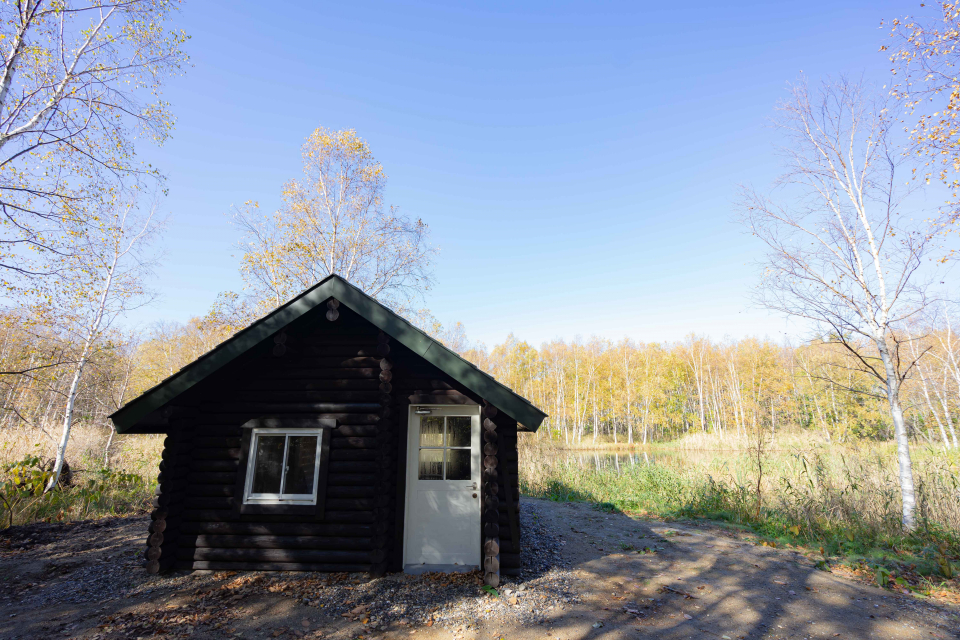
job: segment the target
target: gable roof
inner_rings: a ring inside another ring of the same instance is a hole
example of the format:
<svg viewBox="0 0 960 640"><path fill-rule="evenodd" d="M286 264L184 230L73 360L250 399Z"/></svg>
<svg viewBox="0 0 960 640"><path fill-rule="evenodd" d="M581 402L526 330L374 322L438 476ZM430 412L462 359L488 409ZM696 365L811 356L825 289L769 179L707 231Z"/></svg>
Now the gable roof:
<svg viewBox="0 0 960 640"><path fill-rule="evenodd" d="M143 419L294 321L332 297L435 366L468 389L489 402L531 431L535 431L547 415L527 400L493 378L339 276L330 275L306 291L250 325L155 386L129 402L110 416L119 433L128 432Z"/></svg>

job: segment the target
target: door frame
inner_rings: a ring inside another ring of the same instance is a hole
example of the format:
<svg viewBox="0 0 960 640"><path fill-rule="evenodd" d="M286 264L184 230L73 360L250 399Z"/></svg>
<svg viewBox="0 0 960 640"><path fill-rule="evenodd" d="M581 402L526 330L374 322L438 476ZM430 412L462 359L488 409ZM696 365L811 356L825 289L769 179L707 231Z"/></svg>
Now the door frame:
<svg viewBox="0 0 960 640"><path fill-rule="evenodd" d="M482 567L482 501L483 447L482 406L475 404L434 404L410 403L407 410L404 448L403 507L403 528L400 555L400 571L407 571L407 544L411 531L411 521L410 514L413 503L410 491L415 490L419 466L419 443L414 434L419 435L419 418L415 411L419 407L434 410L440 410L444 412L438 415L447 415L447 412L476 417L480 423L478 450L472 459L478 457L478 486L477 493L481 495L481 499L477 501L476 506L479 515L475 541L479 555L480 564ZM436 565L424 565L425 570L436 570ZM464 570L470 570L469 566L463 564ZM414 422L418 423L414 430Z"/></svg>

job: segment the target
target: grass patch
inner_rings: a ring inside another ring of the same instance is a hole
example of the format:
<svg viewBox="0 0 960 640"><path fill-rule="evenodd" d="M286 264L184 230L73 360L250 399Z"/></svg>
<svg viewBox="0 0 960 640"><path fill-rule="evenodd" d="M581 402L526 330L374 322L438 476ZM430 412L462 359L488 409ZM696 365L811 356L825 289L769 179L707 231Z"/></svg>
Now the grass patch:
<svg viewBox="0 0 960 640"><path fill-rule="evenodd" d="M600 509L671 519L705 519L752 531L764 545L802 547L818 553L827 564L844 564L854 570L873 574L876 583L885 587L929 585L955 580L960 572L960 534L956 525L960 517L960 485L953 460L918 456L917 472L919 528L905 533L900 526L900 503L895 464L877 452L830 451L820 447L803 452L783 453L765 463L764 474L767 479L758 497L748 458L735 454L698 466L643 464L599 468L558 459L528 460L521 468L521 490L525 495L557 501L579 501L596 503Z"/></svg>
<svg viewBox="0 0 960 640"><path fill-rule="evenodd" d="M39 521L77 520L142 513L151 508L163 439L155 436L116 436L110 443L110 450L105 452L109 429L79 426L73 429L67 460L71 467L72 481L46 493L42 492L49 480L56 443L35 429L0 430L0 528Z"/></svg>
<svg viewBox="0 0 960 640"><path fill-rule="evenodd" d="M102 468L74 474L70 484L58 486L48 492L43 492L52 476L49 466L40 457L30 456L20 461L4 465L0 470L0 528L39 521L78 520L145 512L151 505L154 484L139 475L115 469Z"/></svg>

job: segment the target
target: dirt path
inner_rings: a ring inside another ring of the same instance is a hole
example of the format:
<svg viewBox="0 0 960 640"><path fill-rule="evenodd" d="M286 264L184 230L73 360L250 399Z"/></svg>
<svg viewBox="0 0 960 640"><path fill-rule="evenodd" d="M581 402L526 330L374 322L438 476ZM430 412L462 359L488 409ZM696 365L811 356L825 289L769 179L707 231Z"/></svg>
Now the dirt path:
<svg viewBox="0 0 960 640"><path fill-rule="evenodd" d="M376 581L357 575L184 572L151 577L140 567L145 518L114 519L69 525L41 524L0 535L0 638L298 638L412 640L514 640L562 640L638 638L738 639L743 638L960 638L960 611L866 586L817 569L810 560L794 552L755 546L719 529L634 520L624 515L604 513L586 504L562 504L523 499L523 532L531 552L523 579L503 584L499 599L481 593L476 575L410 577L396 574Z"/></svg>

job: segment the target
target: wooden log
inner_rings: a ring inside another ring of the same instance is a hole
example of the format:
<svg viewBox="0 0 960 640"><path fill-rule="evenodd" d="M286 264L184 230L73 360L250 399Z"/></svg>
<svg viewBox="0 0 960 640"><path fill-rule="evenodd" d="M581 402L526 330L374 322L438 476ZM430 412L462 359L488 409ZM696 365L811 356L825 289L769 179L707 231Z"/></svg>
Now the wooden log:
<svg viewBox="0 0 960 640"><path fill-rule="evenodd" d="M194 460L227 460L231 459L238 460L240 456L241 452L239 448L231 448L227 449L221 448L210 448L206 449L200 448L192 450L192 456Z"/></svg>
<svg viewBox="0 0 960 640"><path fill-rule="evenodd" d="M307 380L321 380L332 379L336 380L355 379L371 379L378 378L381 372L380 367L354 368L304 368L287 367L271 371L267 371L262 374L263 379L276 380L294 379Z"/></svg>
<svg viewBox="0 0 960 640"><path fill-rule="evenodd" d="M292 402L288 403L243 402L239 403L227 403L204 405L208 411L215 412L220 415L226 414L232 417L237 414L247 414L256 415L282 413L300 413L313 415L318 414L330 414L335 417L342 414L369 413L377 411L378 405L370 403ZM375 367L377 363L376 359L371 358L371 367Z"/></svg>
<svg viewBox="0 0 960 640"><path fill-rule="evenodd" d="M366 486L371 487L376 485L378 477L378 473L367 473L361 474L334 472L332 468L328 471L327 482L328 488L334 486Z"/></svg>
<svg viewBox="0 0 960 640"><path fill-rule="evenodd" d="M426 394L419 394L415 393L408 396L410 404L438 404L461 405L477 405L470 397L458 393L442 394L438 393Z"/></svg>
<svg viewBox="0 0 960 640"><path fill-rule="evenodd" d="M190 493L191 496L217 497L229 497L233 496L236 490L235 485L198 484L191 486Z"/></svg>
<svg viewBox="0 0 960 640"><path fill-rule="evenodd" d="M266 390L298 391L303 390L376 390L379 385L378 379L340 379L318 380L308 378L304 379L294 379L274 380L254 378L239 385L241 389L249 391Z"/></svg>
<svg viewBox="0 0 960 640"><path fill-rule="evenodd" d="M214 416L208 416L208 419L201 425L197 425L194 429L197 435L209 437L242 437L242 430L240 425L251 417L258 414L242 413L244 414L221 414Z"/></svg>
<svg viewBox="0 0 960 640"><path fill-rule="evenodd" d="M228 485L234 485L236 481L236 472L193 472L188 475L188 479L191 485L217 484Z"/></svg>
<svg viewBox="0 0 960 640"><path fill-rule="evenodd" d="M379 374L379 380L382 382L387 383L391 382L393 378L393 374L391 370L382 370Z"/></svg>
<svg viewBox="0 0 960 640"><path fill-rule="evenodd" d="M353 563L349 564L317 563L289 563L267 562L229 562L207 561L181 561L176 564L186 569L201 570L234 571L294 571L340 573L367 572L370 568L370 564Z"/></svg>
<svg viewBox="0 0 960 640"><path fill-rule="evenodd" d="M155 508L159 508L166 507L170 506L173 501L173 496L169 493L162 493L162 494L154 496L152 500L152 506Z"/></svg>
<svg viewBox="0 0 960 640"><path fill-rule="evenodd" d="M345 512L352 511L371 511L376 507L375 500L371 499L335 499L327 498L326 503L326 509Z"/></svg>
<svg viewBox="0 0 960 640"><path fill-rule="evenodd" d="M363 525L291 522L287 523L277 522L185 522L180 525L181 534L195 535L260 536L292 536L364 538L371 539L378 536L376 527L372 525Z"/></svg>
<svg viewBox="0 0 960 640"><path fill-rule="evenodd" d="M329 462L328 473L328 483L330 477L336 474L359 474L366 475L373 474L379 471L380 467L376 462L337 460Z"/></svg>
<svg viewBox="0 0 960 640"><path fill-rule="evenodd" d="M188 469L183 466L178 466L158 472L157 482L161 484L165 482L168 482L182 478L188 474Z"/></svg>
<svg viewBox="0 0 960 640"><path fill-rule="evenodd" d="M290 536L256 535L202 535L181 535L178 540L178 544L184 548L190 547L207 548L249 548L272 549L304 549L327 550L361 550L368 551L374 548L373 539L369 537Z"/></svg>
<svg viewBox="0 0 960 640"><path fill-rule="evenodd" d="M177 479L159 483L156 489L156 495L167 494L171 494L183 491L190 484L185 476Z"/></svg>
<svg viewBox="0 0 960 640"><path fill-rule="evenodd" d="M250 395L254 395L259 400L266 402L282 402L289 401L300 402L317 401L348 402L376 402L379 393L376 389L360 391L356 390L328 390L306 389L289 390L277 389L275 390L261 390L254 393L246 392Z"/></svg>
<svg viewBox="0 0 960 640"><path fill-rule="evenodd" d="M239 437L232 438L222 437L198 437L194 439L194 446L197 448L239 448L241 443L241 438Z"/></svg>
<svg viewBox="0 0 960 640"><path fill-rule="evenodd" d="M182 516L183 522L237 522L235 512L232 508L225 509L188 508L183 511ZM334 524L370 524L374 522L373 509L365 511L332 511L328 506L324 513L324 522ZM240 522L260 522L269 516L270 522L283 523L294 523L303 522L305 516L299 515L280 515L244 514L240 516Z"/></svg>
<svg viewBox="0 0 960 640"><path fill-rule="evenodd" d="M175 556L168 558L162 558L158 560L149 561L145 563L145 567L148 573L153 574L161 573L171 569L175 566L176 560Z"/></svg>
<svg viewBox="0 0 960 640"><path fill-rule="evenodd" d="M341 437L376 437L379 432L378 428L376 424L380 419L377 415L371 423L367 424L349 425L345 424L338 427L333 434L334 438Z"/></svg>
<svg viewBox="0 0 960 640"><path fill-rule="evenodd" d="M521 549L517 549L513 547L512 541L508 538L500 539L500 553L519 554L521 551ZM521 542L521 548L522 546L522 540Z"/></svg>
<svg viewBox="0 0 960 640"><path fill-rule="evenodd" d="M196 560L246 562L338 563L359 563L368 564L370 552L362 551L313 550L301 549L264 549L242 548L198 548L181 548L177 553L177 558L184 560Z"/></svg>
<svg viewBox="0 0 960 640"><path fill-rule="evenodd" d="M239 459L230 459L228 460L193 460L187 468L193 472L236 472L239 468Z"/></svg>
<svg viewBox="0 0 960 640"><path fill-rule="evenodd" d="M520 567L522 563L521 562L521 555L518 553L511 553L501 552L500 557L500 565L506 567Z"/></svg>
<svg viewBox="0 0 960 640"><path fill-rule="evenodd" d="M333 437L331 440L331 449L373 449L377 447L377 439L372 437Z"/></svg>
<svg viewBox="0 0 960 640"><path fill-rule="evenodd" d="M494 538L489 538L485 540L483 547L483 552L485 556L497 556L500 552L500 544L498 540Z"/></svg>
<svg viewBox="0 0 960 640"><path fill-rule="evenodd" d="M499 560L495 557L488 556L484 558L484 571L488 573L494 573L499 572L500 566Z"/></svg>
<svg viewBox="0 0 960 640"><path fill-rule="evenodd" d="M182 512L184 508L182 501L181 501L176 504L168 506L160 507L155 508L151 513L151 518L153 521L167 519L176 515Z"/></svg>
<svg viewBox="0 0 960 640"><path fill-rule="evenodd" d="M374 498L376 495L376 488L372 486L358 486L340 485L330 486L328 485L326 493L327 499L336 498Z"/></svg>
<svg viewBox="0 0 960 640"><path fill-rule="evenodd" d="M412 390L424 393L429 393L433 391L454 391L457 389L449 382L433 378L424 377L418 378L403 376L404 377L396 382L398 389L407 390Z"/></svg>
<svg viewBox="0 0 960 640"><path fill-rule="evenodd" d="M482 410L483 415L487 418L494 418L497 416L498 412L497 408L490 404L486 403Z"/></svg>
<svg viewBox="0 0 960 640"><path fill-rule="evenodd" d="M486 572L484 575L484 582L486 585L496 588L500 583L500 578L498 574L493 572Z"/></svg>
<svg viewBox="0 0 960 640"><path fill-rule="evenodd" d="M365 461L374 462L378 457L379 453L375 448L365 449L341 449L331 449L330 454L330 460L334 462L345 461Z"/></svg>
<svg viewBox="0 0 960 640"><path fill-rule="evenodd" d="M490 432L496 431L496 424L492 420L488 418L489 419L484 419L482 424L483 428L487 431L492 431Z"/></svg>

